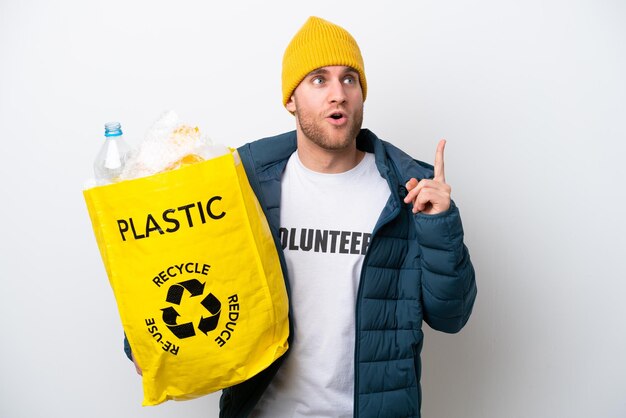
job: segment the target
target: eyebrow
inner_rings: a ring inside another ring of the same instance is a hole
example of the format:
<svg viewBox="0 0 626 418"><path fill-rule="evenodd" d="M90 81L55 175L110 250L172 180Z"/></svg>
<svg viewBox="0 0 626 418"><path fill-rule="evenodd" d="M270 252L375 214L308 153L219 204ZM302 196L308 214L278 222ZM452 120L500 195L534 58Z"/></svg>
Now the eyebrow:
<svg viewBox="0 0 626 418"><path fill-rule="evenodd" d="M316 75L320 75L329 73L329 71L324 68L319 68L312 71L305 76L305 78L311 76ZM344 74L352 73L359 74L358 70L352 67L346 67L344 71Z"/></svg>

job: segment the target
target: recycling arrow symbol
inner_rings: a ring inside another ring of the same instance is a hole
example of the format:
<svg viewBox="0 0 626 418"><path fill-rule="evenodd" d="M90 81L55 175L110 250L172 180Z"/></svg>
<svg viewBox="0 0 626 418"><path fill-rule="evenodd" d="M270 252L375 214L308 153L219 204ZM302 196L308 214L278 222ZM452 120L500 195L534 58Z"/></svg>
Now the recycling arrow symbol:
<svg viewBox="0 0 626 418"><path fill-rule="evenodd" d="M166 296L166 302L175 305L181 305L186 290L192 299L203 295L206 283L202 283L196 279L191 279L171 285ZM221 303L211 292L199 302L210 315L207 316L201 315L197 326L198 330L202 332L206 335L217 327L221 310ZM177 323L180 315L173 305L162 309L162 317L163 321L174 335L180 339L188 338L196 335L195 328L193 322Z"/></svg>

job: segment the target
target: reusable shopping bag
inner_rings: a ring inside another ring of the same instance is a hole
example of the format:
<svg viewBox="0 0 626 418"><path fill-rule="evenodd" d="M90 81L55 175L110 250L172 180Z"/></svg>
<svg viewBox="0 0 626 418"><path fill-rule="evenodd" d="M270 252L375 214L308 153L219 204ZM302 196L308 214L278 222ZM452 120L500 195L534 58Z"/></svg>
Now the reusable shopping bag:
<svg viewBox="0 0 626 418"><path fill-rule="evenodd" d="M288 324L288 304L285 285L276 249L266 218L250 186L236 150L227 155L151 176L88 189L84 194L97 242L116 300L123 327L137 361L143 372L144 405L155 405L170 399L181 400L198 397L247 380L267 367L287 350Z"/></svg>

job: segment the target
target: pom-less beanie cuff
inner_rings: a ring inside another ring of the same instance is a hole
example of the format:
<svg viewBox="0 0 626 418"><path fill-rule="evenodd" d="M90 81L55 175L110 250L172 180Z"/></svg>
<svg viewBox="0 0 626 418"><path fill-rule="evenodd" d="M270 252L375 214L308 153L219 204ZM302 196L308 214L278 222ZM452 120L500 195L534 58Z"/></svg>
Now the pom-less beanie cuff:
<svg viewBox="0 0 626 418"><path fill-rule="evenodd" d="M344 29L339 26L317 17L310 17L292 39L284 53L282 72L282 83L283 105L286 105L294 91L307 74L316 69L327 66L348 66L353 68L358 72L364 100L367 92L367 85L365 76L363 59L359 48L354 38Z"/></svg>

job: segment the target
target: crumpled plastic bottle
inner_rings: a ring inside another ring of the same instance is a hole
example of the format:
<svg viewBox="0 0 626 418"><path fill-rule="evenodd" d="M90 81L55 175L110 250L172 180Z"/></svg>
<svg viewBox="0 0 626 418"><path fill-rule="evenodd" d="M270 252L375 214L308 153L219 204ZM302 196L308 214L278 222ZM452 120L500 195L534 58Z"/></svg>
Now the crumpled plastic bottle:
<svg viewBox="0 0 626 418"><path fill-rule="evenodd" d="M131 155L120 177L121 180L125 180L143 177L178 168L182 166L218 157L228 153L229 149L222 145L215 144L205 135L201 133L199 128L186 125L181 123L177 114L173 111L167 111L159 118L147 132L136 152Z"/></svg>

